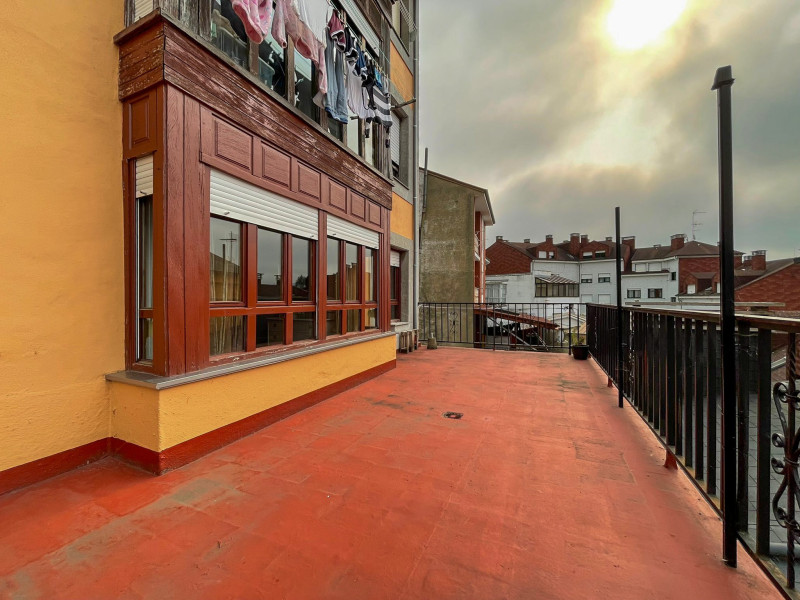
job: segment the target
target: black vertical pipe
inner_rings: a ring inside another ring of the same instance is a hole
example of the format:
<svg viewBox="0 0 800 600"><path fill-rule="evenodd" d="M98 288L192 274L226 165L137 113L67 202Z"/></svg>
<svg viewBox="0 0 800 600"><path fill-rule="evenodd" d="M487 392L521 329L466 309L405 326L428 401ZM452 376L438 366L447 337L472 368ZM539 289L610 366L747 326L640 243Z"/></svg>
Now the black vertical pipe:
<svg viewBox="0 0 800 600"><path fill-rule="evenodd" d="M616 270L617 314L616 318L617 324L617 372L616 372L618 392L618 404L619 408L623 408L623 376L624 344L622 327L623 317L622 311L621 252L620 221L620 207L615 207L616 237Z"/></svg>
<svg viewBox="0 0 800 600"><path fill-rule="evenodd" d="M737 372L738 379L737 418L737 437L738 441L737 476L738 530L742 532L748 532L749 514L749 431L750 392L750 371L751 367L749 339L750 335L750 325L742 322L738 327L739 348L738 352L739 356Z"/></svg>
<svg viewBox="0 0 800 600"><path fill-rule="evenodd" d="M737 490L736 479L737 474L736 453L736 403L734 282L732 133L731 118L731 87L734 81L731 66L717 68L712 89L717 91L718 104L719 182L720 187L719 200L721 302L722 410L722 491L723 519L723 560L728 566L737 567L737 537L738 509L736 495Z"/></svg>
<svg viewBox="0 0 800 600"><path fill-rule="evenodd" d="M707 493L712 494L718 494L717 483L717 423L718 389L717 383L718 371L717 365L718 361L718 337L715 323L707 322L707 351L706 374L707 398L707 441L706 445L707 455Z"/></svg>

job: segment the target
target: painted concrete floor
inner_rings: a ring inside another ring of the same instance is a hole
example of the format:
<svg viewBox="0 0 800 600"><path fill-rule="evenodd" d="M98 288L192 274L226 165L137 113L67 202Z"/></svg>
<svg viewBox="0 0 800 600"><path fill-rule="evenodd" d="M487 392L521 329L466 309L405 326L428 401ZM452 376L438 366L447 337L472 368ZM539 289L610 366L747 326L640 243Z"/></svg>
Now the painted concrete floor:
<svg viewBox="0 0 800 600"><path fill-rule="evenodd" d="M0 597L18 599L167 598L332 598L355 599L403 598L638 599L753 599L781 597L742 550L738 570L720 564L720 522L681 473L663 469L664 452L632 410L616 408L616 395L595 365L560 355L442 349L401 356L394 371L285 420L158 479L108 459L0 498ZM444 411L463 412L461 421L442 418Z"/></svg>

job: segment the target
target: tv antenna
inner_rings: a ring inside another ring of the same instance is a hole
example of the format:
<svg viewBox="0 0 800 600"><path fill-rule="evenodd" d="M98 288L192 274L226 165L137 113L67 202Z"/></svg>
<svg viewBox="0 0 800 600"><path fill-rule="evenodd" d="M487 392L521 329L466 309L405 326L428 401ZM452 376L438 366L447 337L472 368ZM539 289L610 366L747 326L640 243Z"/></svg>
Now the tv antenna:
<svg viewBox="0 0 800 600"><path fill-rule="evenodd" d="M704 214L708 213L705 211L695 210L692 214L692 240L696 242L696 233L699 227L700 227L704 224L697 220L697 215Z"/></svg>

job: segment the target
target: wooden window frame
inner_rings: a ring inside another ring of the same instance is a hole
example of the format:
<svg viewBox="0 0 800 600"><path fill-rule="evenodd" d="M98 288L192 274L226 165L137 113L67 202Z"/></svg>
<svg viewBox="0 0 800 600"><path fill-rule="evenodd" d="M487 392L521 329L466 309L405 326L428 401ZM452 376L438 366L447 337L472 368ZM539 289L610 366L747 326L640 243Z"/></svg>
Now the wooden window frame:
<svg viewBox="0 0 800 600"><path fill-rule="evenodd" d="M319 342L319 327L316 327L315 339L294 342L292 315L296 313L314 312L319 320L318 301L318 241L258 226L254 224L228 219L212 214L210 218L224 220L241 225L242 233L242 302L211 302L209 308L209 318L228 316L242 316L246 318L245 351L208 356L211 364L229 361L234 358L239 358L244 354L251 356L281 352L300 346ZM258 301L257 271L258 233L259 228L281 234L282 259L281 270L282 300L277 301ZM310 272L311 280L309 301L300 301L292 299L292 243L295 238L308 241L311 247L310 264ZM285 314L284 327L284 343L279 345L256 347L257 316L272 314Z"/></svg>
<svg viewBox="0 0 800 600"><path fill-rule="evenodd" d="M389 298L390 312L390 322L398 322L402 321L402 290L401 286L402 276L401 267L390 266L390 271L389 275L390 279L390 294ZM396 293L396 297L391 297L391 283L394 282ZM398 316L396 319L392 315L396 306L398 309Z"/></svg>
<svg viewBox="0 0 800 600"><path fill-rule="evenodd" d="M326 337L333 337L346 336L368 332L380 331L380 296L379 277L381 254L380 249L371 249L357 243L330 237L328 238L339 242L339 267L340 279L339 300L327 300L327 284L325 290L325 314L322 320L327 324L327 312L341 312L340 333ZM346 244L356 245L358 266L357 281L357 300L348 302L346 292L347 285L346 270ZM372 250L376 253L373 268L375 301L367 301L365 291L366 271L366 250ZM359 329L354 331L347 331L347 313L351 310L360 310ZM378 311L376 328L367 329L367 312L370 308ZM327 278L327 260L325 260L325 270ZM326 240L326 253L327 251L327 238Z"/></svg>

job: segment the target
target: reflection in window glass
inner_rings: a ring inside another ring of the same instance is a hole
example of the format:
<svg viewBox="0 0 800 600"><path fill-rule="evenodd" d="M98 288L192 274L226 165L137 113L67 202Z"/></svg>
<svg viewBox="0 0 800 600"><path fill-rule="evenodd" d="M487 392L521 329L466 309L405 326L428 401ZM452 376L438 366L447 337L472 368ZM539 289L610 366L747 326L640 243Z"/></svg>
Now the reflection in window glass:
<svg viewBox="0 0 800 600"><path fill-rule="evenodd" d="M241 255L242 251L241 236L241 224L212 217L210 221L210 298L211 302L241 301L242 297L241 272Z"/></svg>
<svg viewBox="0 0 800 600"><path fill-rule="evenodd" d="M257 315L256 320L256 347L263 347L284 344L285 322L285 314L275 314L273 315Z"/></svg>
<svg viewBox="0 0 800 600"><path fill-rule="evenodd" d="M370 123L365 123L364 144L364 158L368 164L375 166L375 127Z"/></svg>
<svg viewBox="0 0 800 600"><path fill-rule="evenodd" d="M257 258L257 283L258 287L257 296L258 301L278 301L282 299L282 235L279 233L263 229L258 229Z"/></svg>
<svg viewBox="0 0 800 600"><path fill-rule="evenodd" d="M364 286L365 302L376 301L375 291L376 269L375 269L377 262L377 251L373 249L365 249L365 263Z"/></svg>
<svg viewBox="0 0 800 600"><path fill-rule="evenodd" d="M295 301L308 301L312 299L311 241L300 238L292 238L292 299Z"/></svg>
<svg viewBox="0 0 800 600"><path fill-rule="evenodd" d="M225 316L223 317L212 317L210 320L210 355L212 356L237 352L245 351L245 316Z"/></svg>
<svg viewBox="0 0 800 600"><path fill-rule="evenodd" d="M347 242L345 256L346 266L346 301L358 301L358 250L358 246Z"/></svg>
<svg viewBox="0 0 800 600"><path fill-rule="evenodd" d="M351 114L350 119L347 125L347 146L357 154L360 152L359 136L360 130L360 126L358 118L353 118L356 116Z"/></svg>
<svg viewBox="0 0 800 600"><path fill-rule="evenodd" d="M295 50L295 95L294 102L295 106L312 119L317 121L317 107L312 100L314 93L314 68L311 60L304 57Z"/></svg>
<svg viewBox="0 0 800 600"><path fill-rule="evenodd" d="M149 318L143 318L139 319L140 327L139 338L140 342L139 355L136 360L153 360L153 320Z"/></svg>
<svg viewBox="0 0 800 600"><path fill-rule="evenodd" d="M315 314L314 312L306 312L302 313L294 313L293 318L293 341L295 342L316 339Z"/></svg>
<svg viewBox="0 0 800 600"><path fill-rule="evenodd" d="M329 117L328 120L328 130L330 134L338 140L342 140L343 136L344 125L340 122L334 119Z"/></svg>
<svg viewBox="0 0 800 600"><path fill-rule="evenodd" d="M285 51L269 33L266 38L259 46L259 76L260 80L278 94L284 97L286 96L286 90Z"/></svg>
<svg viewBox="0 0 800 600"><path fill-rule="evenodd" d="M240 66L247 69L249 62L249 43L244 26L232 7L231 0L213 0L211 19L211 42Z"/></svg>
<svg viewBox="0 0 800 600"><path fill-rule="evenodd" d="M392 266L390 269L390 300L399 300L399 291L398 287L399 283L399 275L400 267Z"/></svg>
<svg viewBox="0 0 800 600"><path fill-rule="evenodd" d="M341 333L341 326L342 322L341 315L342 315L341 311L328 311L326 317L326 334L328 337L342 334Z"/></svg>
<svg viewBox="0 0 800 600"><path fill-rule="evenodd" d="M347 332L356 332L361 330L361 325L360 321L361 315L361 310L347 310Z"/></svg>
<svg viewBox="0 0 800 600"><path fill-rule="evenodd" d="M375 329L378 327L377 322L377 311L376 307L371 309L367 309L366 314L366 329Z"/></svg>
<svg viewBox="0 0 800 600"><path fill-rule="evenodd" d="M340 241L329 237L327 243L327 296L328 300L341 300L341 279L339 269L340 265L339 261L340 257Z"/></svg>

